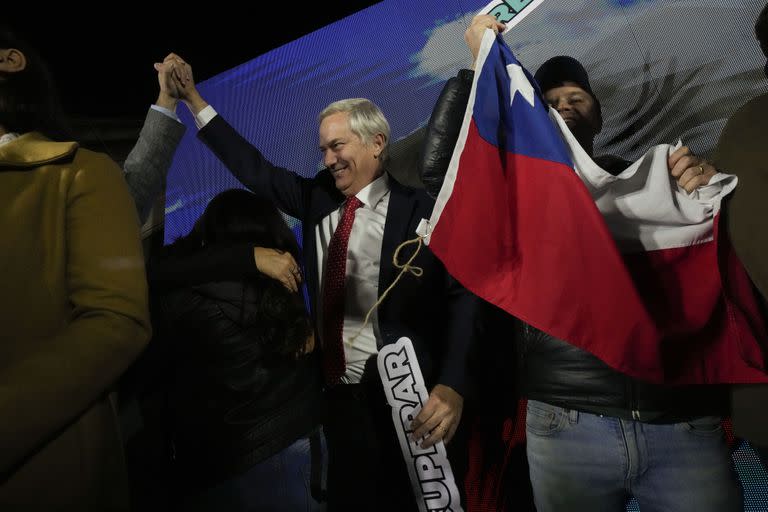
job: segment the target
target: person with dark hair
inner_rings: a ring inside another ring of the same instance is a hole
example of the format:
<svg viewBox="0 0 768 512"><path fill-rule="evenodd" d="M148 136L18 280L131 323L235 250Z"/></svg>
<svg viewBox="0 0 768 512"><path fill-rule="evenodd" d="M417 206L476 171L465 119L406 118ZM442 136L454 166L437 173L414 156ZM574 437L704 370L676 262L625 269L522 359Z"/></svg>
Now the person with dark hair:
<svg viewBox="0 0 768 512"><path fill-rule="evenodd" d="M150 334L146 281L135 208L119 167L108 156L80 148L76 142L68 141L55 87L42 59L33 48L8 31L0 29L0 226L6 240L0 259L3 276L0 346L0 414L4 419L0 425L0 510L128 510L129 503L120 435L109 394L116 380L145 346Z"/></svg>
<svg viewBox="0 0 768 512"><path fill-rule="evenodd" d="M1 74L0 87L0 110L3 116L2 121L6 132L19 133L38 132L53 140L65 140L72 135L62 108L59 94L47 65L35 49L8 29L0 25L0 48L4 49L0 56Z"/></svg>
<svg viewBox="0 0 768 512"><path fill-rule="evenodd" d="M400 185L387 171L390 129L384 114L372 101L360 97L330 103L319 115L319 145L326 168L310 179L271 164L200 96L191 79L182 85L182 96L200 128L199 136L245 186L303 223L304 265L312 313L319 336L329 405L324 428L329 447L328 509L417 510L417 506L377 366L378 350L404 336L411 338L430 396L410 427L425 449L440 441L450 442L447 452L462 455L460 435L454 441L462 416L465 395L473 388L468 359L475 337L478 299L457 283L429 250L405 247L401 258L422 271L414 275L402 274L392 261L396 248L413 237L420 220L428 217L435 203L424 192ZM461 475L459 459L451 458L455 474ZM373 310L370 322L365 315Z"/></svg>
<svg viewBox="0 0 768 512"><path fill-rule="evenodd" d="M6 73L0 83L0 105L7 130L18 133L38 131L52 140L68 140L72 134L62 109L58 94L48 68L35 49L22 40L17 38L7 29L0 29L0 44L7 47L0 59L0 63L12 67L23 54L27 69L26 73ZM129 154L124 165L125 177L136 204L141 222L146 220L152 203L161 190L175 150L185 131L184 125L180 123L174 112L178 96L169 77L174 72L175 60L167 57L164 62L155 64L160 88L157 100L149 110L137 142Z"/></svg>
<svg viewBox="0 0 768 512"><path fill-rule="evenodd" d="M768 92L752 99L738 109L728 121L720 136L713 159L719 167L738 176L740 185L733 197L727 204L728 229L733 245L762 299L765 306L768 298L768 239L764 225L768 210L765 198L768 193L768 116ZM768 413L765 406L768 396L768 385L738 385L733 388L731 402L734 433L748 440L762 459L764 466L768 469ZM756 37L766 61L763 72L768 79L768 3L758 15L754 28ZM768 308L764 306L763 313L768 312Z"/></svg>
<svg viewBox="0 0 768 512"><path fill-rule="evenodd" d="M321 504L308 490L319 487L322 456L320 417L323 406L320 367L313 351L314 333L300 293L261 273L235 280L170 284L150 267L150 280L153 290L153 317L156 333L151 345L162 357L160 374L166 380L167 404L166 416L171 473L176 486L168 507L181 510L322 510ZM214 197L190 233L166 248L164 257L183 262L185 256L192 255L202 246L224 249L244 243L290 253L297 261L300 253L295 238L272 203L249 192L233 188Z"/></svg>
<svg viewBox="0 0 768 512"><path fill-rule="evenodd" d="M721 425L721 418L728 413L728 386L672 386L648 383L619 372L589 352L543 332L519 320L515 329L516 375L520 392L527 399L526 436L528 461L535 503L539 511L591 510L598 511L623 511L627 500L634 495L642 510L669 510L734 511L742 509L742 497ZM603 127L601 106L591 86L587 72L579 61L569 56L556 56L543 63L534 75L545 101L556 110L587 154L606 172L618 176L631 162L614 155L594 156L594 139ZM421 174L429 193L438 194L462 124L474 76L472 70L463 70L445 85L428 124ZM667 163L671 174L688 193L707 183L718 170L683 146L671 154ZM475 59L486 29L504 30L492 16L476 16L464 36Z"/></svg>

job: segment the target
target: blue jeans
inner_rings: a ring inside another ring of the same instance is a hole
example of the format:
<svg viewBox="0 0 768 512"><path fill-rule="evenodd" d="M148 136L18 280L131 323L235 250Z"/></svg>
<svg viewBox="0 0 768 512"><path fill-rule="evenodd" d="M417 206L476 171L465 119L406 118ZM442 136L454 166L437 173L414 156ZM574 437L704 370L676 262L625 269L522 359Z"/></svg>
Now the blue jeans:
<svg viewBox="0 0 768 512"><path fill-rule="evenodd" d="M242 474L186 499L180 510L202 512L224 511L229 512L276 512L280 511L303 512L325 512L325 505L315 501L310 492L310 444L308 438L300 438L282 451L255 465ZM324 436L321 431L323 461L327 461L327 452Z"/></svg>
<svg viewBox="0 0 768 512"><path fill-rule="evenodd" d="M751 444L752 448L757 455L766 470L768 470L768 447L760 445Z"/></svg>
<svg viewBox="0 0 768 512"><path fill-rule="evenodd" d="M530 400L528 404L526 424L528 458L535 502L539 512L563 511L622 512L630 495L635 497L642 512L685 511L708 512L743 512L743 498L721 427L719 417L703 417L690 422L671 424L650 424L580 412Z"/></svg>

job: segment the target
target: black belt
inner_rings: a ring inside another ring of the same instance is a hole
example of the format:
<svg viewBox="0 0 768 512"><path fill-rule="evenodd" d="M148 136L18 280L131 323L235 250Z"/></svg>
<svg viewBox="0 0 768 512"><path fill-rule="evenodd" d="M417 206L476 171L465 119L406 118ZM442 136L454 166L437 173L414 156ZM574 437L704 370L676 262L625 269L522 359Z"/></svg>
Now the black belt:
<svg viewBox="0 0 768 512"><path fill-rule="evenodd" d="M603 416L655 424L669 424L680 423L690 421L698 417L716 415L712 413L690 414L681 413L677 411L639 410L632 410L620 408L597 406L580 406L574 409L579 411Z"/></svg>

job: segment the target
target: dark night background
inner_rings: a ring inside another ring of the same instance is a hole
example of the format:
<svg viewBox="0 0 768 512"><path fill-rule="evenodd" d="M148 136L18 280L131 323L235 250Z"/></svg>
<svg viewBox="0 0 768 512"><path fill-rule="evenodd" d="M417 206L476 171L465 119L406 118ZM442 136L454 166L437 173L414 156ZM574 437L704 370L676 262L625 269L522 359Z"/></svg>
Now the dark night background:
<svg viewBox="0 0 768 512"><path fill-rule="evenodd" d="M138 135L147 108L157 97L158 85L153 63L161 61L172 50L192 65L196 81L202 81L372 5L377 2L356 1L352 2L306 2L299 17L276 13L276 7L266 3L240 4L240 8L218 6L224 12L216 13L209 6L193 15L178 15L167 9L164 13L154 12L155 7L135 5L130 10L117 4L109 5L110 15L96 9L86 14L82 8L54 11L40 5L34 11L14 8L0 16L0 25L5 25L38 49L51 69L76 138L88 148L107 152L117 161L123 160ZM285 9L297 9L289 4L274 4ZM41 20L43 10L49 13Z"/></svg>

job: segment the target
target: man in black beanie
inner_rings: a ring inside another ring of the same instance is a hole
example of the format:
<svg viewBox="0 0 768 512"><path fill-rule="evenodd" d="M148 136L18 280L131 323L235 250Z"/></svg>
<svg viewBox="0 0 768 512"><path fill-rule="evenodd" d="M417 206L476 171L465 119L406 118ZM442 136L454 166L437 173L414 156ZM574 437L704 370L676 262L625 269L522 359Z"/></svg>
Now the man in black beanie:
<svg viewBox="0 0 768 512"><path fill-rule="evenodd" d="M565 108L561 115L571 131L587 152L592 155L594 137L602 130L602 115L600 103L592 90L587 72L579 61L572 57L566 56L557 56L550 59L540 66L535 74L535 78L546 98L555 109Z"/></svg>
<svg viewBox="0 0 768 512"><path fill-rule="evenodd" d="M559 113L577 140L585 150L601 168L614 175L619 174L632 163L616 155L607 154L595 156L593 152L595 137L601 132L603 124L601 105L591 87L587 71L577 59L569 56L557 56L548 60L539 67L534 76L546 101ZM689 191L709 181L710 177L716 172L714 167L701 168L708 174L696 176L697 166L687 180L680 184ZM680 148L675 158L690 155L688 148ZM696 166L703 161L694 164L692 159L692 165Z"/></svg>
<svg viewBox="0 0 768 512"><path fill-rule="evenodd" d="M695 510L701 512L735 512L743 510L741 491L735 476L721 425L721 416L728 413L728 389L724 386L668 386L648 383L621 373L588 352L519 321L515 321L514 336L517 388L528 401L526 424L527 454L535 503L538 512L586 510L623 512L628 499L634 495L642 510ZM631 164L618 156L594 156L594 139L603 127L601 108L584 67L573 57L557 56L544 63L534 74L545 101L558 112L583 148L602 169L616 176ZM445 85L428 125L422 164L422 178L429 193L438 194L459 134L474 76L472 70L463 70ZM671 175L689 192L707 183L717 170L683 146L670 155L668 163ZM464 36L475 59L486 28L497 32L504 29L492 16L477 16ZM513 395L506 388L499 395Z"/></svg>

